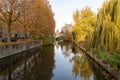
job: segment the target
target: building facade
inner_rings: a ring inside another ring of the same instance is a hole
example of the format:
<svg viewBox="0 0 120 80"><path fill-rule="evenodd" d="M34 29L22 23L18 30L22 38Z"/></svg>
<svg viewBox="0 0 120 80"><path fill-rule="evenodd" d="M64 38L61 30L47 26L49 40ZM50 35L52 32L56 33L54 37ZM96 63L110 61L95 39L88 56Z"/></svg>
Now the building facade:
<svg viewBox="0 0 120 80"><path fill-rule="evenodd" d="M13 24L11 27L11 37L13 37L24 38L25 36L24 27L18 24ZM9 33L8 32L8 28L6 24L5 23L1 23L0 26L0 40L3 38L7 38ZM29 33L27 31L27 37Z"/></svg>

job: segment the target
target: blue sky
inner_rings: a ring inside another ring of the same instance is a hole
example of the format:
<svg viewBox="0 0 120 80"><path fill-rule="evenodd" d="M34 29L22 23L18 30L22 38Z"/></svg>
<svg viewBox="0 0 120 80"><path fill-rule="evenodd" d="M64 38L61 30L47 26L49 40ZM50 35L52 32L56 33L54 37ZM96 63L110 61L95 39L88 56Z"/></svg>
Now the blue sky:
<svg viewBox="0 0 120 80"><path fill-rule="evenodd" d="M73 13L76 9L80 10L86 7L86 6L91 7L92 11L94 11L96 14L98 10L102 5L105 0L49 0L51 5L52 5L52 9L55 15L54 17L56 21L56 31L57 29L61 30L61 29L64 25L66 23L72 23L73 21L73 16L72 18Z"/></svg>

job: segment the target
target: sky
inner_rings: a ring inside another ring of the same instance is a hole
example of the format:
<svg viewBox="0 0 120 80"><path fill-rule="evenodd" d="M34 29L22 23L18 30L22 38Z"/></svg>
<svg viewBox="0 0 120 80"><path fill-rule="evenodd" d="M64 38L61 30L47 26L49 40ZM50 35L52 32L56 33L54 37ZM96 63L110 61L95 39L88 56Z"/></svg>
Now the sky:
<svg viewBox="0 0 120 80"><path fill-rule="evenodd" d="M54 17L56 22L56 29L54 30L57 30L57 28L60 32L61 28L65 25L65 23L69 24L73 23L73 17L72 16L74 11L76 11L76 9L81 10L86 7L86 6L91 8L93 12L94 11L96 13L97 13L99 8L101 8L103 3L105 0L49 0L52 7L52 9L55 15Z"/></svg>

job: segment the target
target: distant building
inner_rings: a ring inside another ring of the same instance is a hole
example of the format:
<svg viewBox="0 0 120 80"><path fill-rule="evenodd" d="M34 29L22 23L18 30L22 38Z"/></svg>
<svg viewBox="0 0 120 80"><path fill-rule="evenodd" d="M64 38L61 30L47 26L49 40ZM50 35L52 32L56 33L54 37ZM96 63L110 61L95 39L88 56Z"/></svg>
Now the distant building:
<svg viewBox="0 0 120 80"><path fill-rule="evenodd" d="M55 34L55 38L56 38L60 37L60 33L58 29Z"/></svg>
<svg viewBox="0 0 120 80"><path fill-rule="evenodd" d="M70 24L65 24L62 29L61 32L61 36L64 36L65 37L69 40L73 40L72 29L72 25Z"/></svg>
<svg viewBox="0 0 120 80"><path fill-rule="evenodd" d="M63 34L67 32L70 33L72 32L72 25L70 24L65 24L62 29L61 33Z"/></svg>

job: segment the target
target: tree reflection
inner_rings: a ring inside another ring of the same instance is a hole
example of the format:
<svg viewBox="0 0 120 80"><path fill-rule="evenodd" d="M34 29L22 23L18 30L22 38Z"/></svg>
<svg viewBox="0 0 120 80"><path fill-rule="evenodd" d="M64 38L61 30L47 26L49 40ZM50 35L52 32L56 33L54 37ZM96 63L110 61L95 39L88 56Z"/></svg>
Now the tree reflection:
<svg viewBox="0 0 120 80"><path fill-rule="evenodd" d="M72 71L76 78L78 76L85 78L83 79L87 80L85 79L90 79L90 78L92 75L93 74L92 69L88 62L86 55L81 51L80 52L79 48L75 47L75 45L73 44L69 44L65 43L67 44L63 43L65 44L61 44L62 53L63 53L65 57L69 57L72 52L74 52L74 56L70 59L70 62L73 63L73 67Z"/></svg>
<svg viewBox="0 0 120 80"><path fill-rule="evenodd" d="M4 78L1 79L6 80L51 80L52 76L53 76L54 60L54 47L52 46L43 46L40 50L40 48L36 50L31 51L27 51L27 53L22 56L20 56L22 60L14 65L8 68L3 75L4 75Z"/></svg>
<svg viewBox="0 0 120 80"><path fill-rule="evenodd" d="M92 74L93 73L91 68L85 55L85 53L84 55L81 51L80 53L80 50L76 48L77 51L79 51L79 53L75 54L75 57L74 55L70 61L73 62L73 67L72 71L76 78L78 76L85 78L83 79L87 80L85 79L90 79L90 78Z"/></svg>
<svg viewBox="0 0 120 80"><path fill-rule="evenodd" d="M72 51L72 47L73 47L71 43L63 43L65 44L61 44L61 46L62 52L65 57L69 57L71 55Z"/></svg>
<svg viewBox="0 0 120 80"><path fill-rule="evenodd" d="M23 72L27 71L25 72L28 72L23 74L27 76L23 79L26 80L51 80L51 79L53 75L52 71L54 67L54 50L53 46L43 46L39 53L38 54L34 54L32 62L31 60L29 64L28 62L28 65L25 71Z"/></svg>

